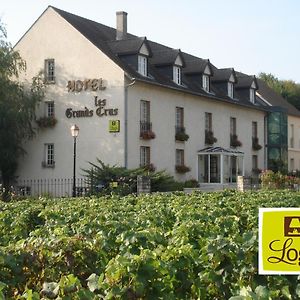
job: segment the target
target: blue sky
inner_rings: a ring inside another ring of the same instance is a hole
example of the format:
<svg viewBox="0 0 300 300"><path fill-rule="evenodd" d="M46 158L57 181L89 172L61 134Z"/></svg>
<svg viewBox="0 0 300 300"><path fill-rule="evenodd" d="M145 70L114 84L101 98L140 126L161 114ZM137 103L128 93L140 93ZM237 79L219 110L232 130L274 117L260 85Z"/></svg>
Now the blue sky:
<svg viewBox="0 0 300 300"><path fill-rule="evenodd" d="M149 39L186 52L202 58L208 58L217 68L232 67L238 71L256 75L260 72L272 73L280 79L292 79L300 84L300 0L294 0L202 0L105 0L28 0L24 1L16 0L2 1L0 8L0 17L8 30L8 40L14 45L46 8L51 5L99 22L109 26L115 27L115 12L121 10L128 11L128 31L139 36L145 36Z"/></svg>

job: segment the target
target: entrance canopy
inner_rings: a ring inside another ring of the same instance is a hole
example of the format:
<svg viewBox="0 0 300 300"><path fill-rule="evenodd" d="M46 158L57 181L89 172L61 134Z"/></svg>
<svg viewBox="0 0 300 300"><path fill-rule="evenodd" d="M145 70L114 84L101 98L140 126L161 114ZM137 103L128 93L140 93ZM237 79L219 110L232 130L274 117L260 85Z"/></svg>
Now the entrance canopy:
<svg viewBox="0 0 300 300"><path fill-rule="evenodd" d="M198 156L198 181L204 183L220 183L220 184L236 182L237 175L244 175L244 152L233 149L227 149L220 147L206 147L206 148L199 150L197 154Z"/></svg>

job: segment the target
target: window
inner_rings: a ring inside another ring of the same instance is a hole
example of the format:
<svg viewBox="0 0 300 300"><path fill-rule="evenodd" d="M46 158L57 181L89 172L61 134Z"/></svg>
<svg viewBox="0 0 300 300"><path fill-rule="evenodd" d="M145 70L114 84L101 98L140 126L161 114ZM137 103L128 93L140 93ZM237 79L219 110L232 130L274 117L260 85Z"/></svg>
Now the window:
<svg viewBox="0 0 300 300"><path fill-rule="evenodd" d="M45 144L45 158L43 163L42 164L43 167L53 167L55 166L54 155L54 144Z"/></svg>
<svg viewBox="0 0 300 300"><path fill-rule="evenodd" d="M252 170L254 171L258 169L258 156L257 155L253 155L252 158Z"/></svg>
<svg viewBox="0 0 300 300"><path fill-rule="evenodd" d="M150 101L141 100L140 103L140 129L141 133L144 132L150 131L151 130L150 113Z"/></svg>
<svg viewBox="0 0 300 300"><path fill-rule="evenodd" d="M207 132L211 132L212 130L212 113L210 113L206 112L205 115L205 129Z"/></svg>
<svg viewBox="0 0 300 300"><path fill-rule="evenodd" d="M205 74L203 74L202 79L202 86L205 91L209 92L210 90L210 86L209 75Z"/></svg>
<svg viewBox="0 0 300 300"><path fill-rule="evenodd" d="M173 80L176 84L181 85L181 68L177 66L174 66L173 69Z"/></svg>
<svg viewBox="0 0 300 300"><path fill-rule="evenodd" d="M251 103L255 103L255 91L252 87L250 90L250 101Z"/></svg>
<svg viewBox="0 0 300 300"><path fill-rule="evenodd" d="M234 96L234 84L232 82L228 82L228 96L231 98L235 97Z"/></svg>
<svg viewBox="0 0 300 300"><path fill-rule="evenodd" d="M150 122L150 101L141 100L140 103L140 120L144 122Z"/></svg>
<svg viewBox="0 0 300 300"><path fill-rule="evenodd" d="M291 133L290 142L290 147L293 148L294 148L294 124L292 124L290 125L291 129Z"/></svg>
<svg viewBox="0 0 300 300"><path fill-rule="evenodd" d="M232 117L230 119L230 134L232 135L236 135L236 118Z"/></svg>
<svg viewBox="0 0 300 300"><path fill-rule="evenodd" d="M55 113L55 109L54 102L52 101L50 102L46 102L46 116L49 117L54 117Z"/></svg>
<svg viewBox="0 0 300 300"><path fill-rule="evenodd" d="M45 82L48 83L54 83L55 81L55 63L54 59L46 59L45 62Z"/></svg>
<svg viewBox="0 0 300 300"><path fill-rule="evenodd" d="M253 120L252 125L252 138L257 138L257 122L254 122Z"/></svg>
<svg viewBox="0 0 300 300"><path fill-rule="evenodd" d="M140 149L140 166L149 166L150 164L150 147L141 146Z"/></svg>
<svg viewBox="0 0 300 300"><path fill-rule="evenodd" d="M147 76L147 58L145 56L139 55L138 58L138 71L141 75L146 76Z"/></svg>
<svg viewBox="0 0 300 300"><path fill-rule="evenodd" d="M182 149L176 149L176 165L179 166L184 166L184 150Z"/></svg>
<svg viewBox="0 0 300 300"><path fill-rule="evenodd" d="M180 132L184 131L184 108L180 107L176 107L176 132Z"/></svg>

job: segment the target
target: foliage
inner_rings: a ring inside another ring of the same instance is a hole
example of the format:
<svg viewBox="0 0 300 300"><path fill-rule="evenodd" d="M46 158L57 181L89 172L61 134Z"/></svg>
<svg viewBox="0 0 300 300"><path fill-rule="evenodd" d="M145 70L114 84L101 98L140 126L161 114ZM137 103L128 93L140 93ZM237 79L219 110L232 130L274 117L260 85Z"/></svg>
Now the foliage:
<svg viewBox="0 0 300 300"><path fill-rule="evenodd" d="M296 176L285 175L280 172L274 172L271 170L264 170L260 175L262 187L266 189L281 189L294 187L294 185L298 185L300 182L299 178L295 177Z"/></svg>
<svg viewBox="0 0 300 300"><path fill-rule="evenodd" d="M210 145L212 145L217 142L217 138L214 137L214 133L211 131L207 131L206 129L205 134L205 144Z"/></svg>
<svg viewBox="0 0 300 300"><path fill-rule="evenodd" d="M160 191L166 191L183 190L183 184L176 182L173 177L162 171L155 172L155 167L151 164L144 167L133 169L127 169L122 167L106 165L98 158L96 164L90 162L91 168L83 171L92 188L91 189L91 194L105 195L113 193L124 196L137 191L137 176L141 175L150 177L151 185L151 191L155 192Z"/></svg>
<svg viewBox="0 0 300 300"><path fill-rule="evenodd" d="M176 172L179 173L183 174L189 172L190 170L190 168L184 165L176 165L175 168Z"/></svg>
<svg viewBox="0 0 300 300"><path fill-rule="evenodd" d="M55 117L51 116L52 117L42 117L36 120L36 122L40 128L51 128L55 126L57 122L57 119Z"/></svg>
<svg viewBox="0 0 300 300"><path fill-rule="evenodd" d="M295 106L299 111L300 108L300 84L295 82L291 80L279 80L278 78L271 74L264 73L260 73L259 78L266 82L268 86L274 90L284 98L290 103Z"/></svg>
<svg viewBox="0 0 300 300"><path fill-rule="evenodd" d="M215 193L196 193L189 195L181 193L170 193L122 197L114 196L99 198L48 199L43 198L33 201L27 200L0 204L0 299L4 294L7 299L203 299L298 299L300 284L297 276L259 276L257 267L258 235L258 207L298 207L300 203L299 192L279 191L242 192L226 191Z"/></svg>
<svg viewBox="0 0 300 300"><path fill-rule="evenodd" d="M10 181L14 178L14 174L17 168L18 163L18 158L25 153L22 143L24 139L32 138L34 134L32 123L35 117L35 112L36 104L43 98L44 92L44 87L40 76L34 78L32 83L25 86L18 82L19 74L25 71L26 65L20 56L19 53L12 49L11 45L6 40L6 33L4 28L0 21L0 142L0 171L2 175L3 184L6 191L3 198L7 199L7 192L9 191Z"/></svg>
<svg viewBox="0 0 300 300"><path fill-rule="evenodd" d="M156 136L154 132L150 130L146 130L148 131L142 131L140 134L140 138L147 140L152 139L154 139Z"/></svg>
<svg viewBox="0 0 300 300"><path fill-rule="evenodd" d="M231 136L230 134L230 146L233 147L241 147L242 145L242 143L238 140L238 136L236 134L232 134Z"/></svg>
<svg viewBox="0 0 300 300"><path fill-rule="evenodd" d="M189 135L184 132L186 131L180 131L176 132L175 136L175 140L180 141L187 141L189 139Z"/></svg>
<svg viewBox="0 0 300 300"><path fill-rule="evenodd" d="M259 141L258 137L253 137L252 140L252 149L256 151L260 150L262 147L259 143Z"/></svg>

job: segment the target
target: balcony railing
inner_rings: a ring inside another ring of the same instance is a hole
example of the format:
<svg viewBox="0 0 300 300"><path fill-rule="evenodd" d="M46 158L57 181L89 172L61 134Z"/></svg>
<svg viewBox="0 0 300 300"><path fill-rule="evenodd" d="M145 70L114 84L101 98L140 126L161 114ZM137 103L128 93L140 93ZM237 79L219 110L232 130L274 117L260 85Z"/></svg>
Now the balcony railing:
<svg viewBox="0 0 300 300"><path fill-rule="evenodd" d="M140 138L145 139L153 139L155 138L155 134L152 130L152 123L150 122L145 121L141 121L140 124Z"/></svg>

